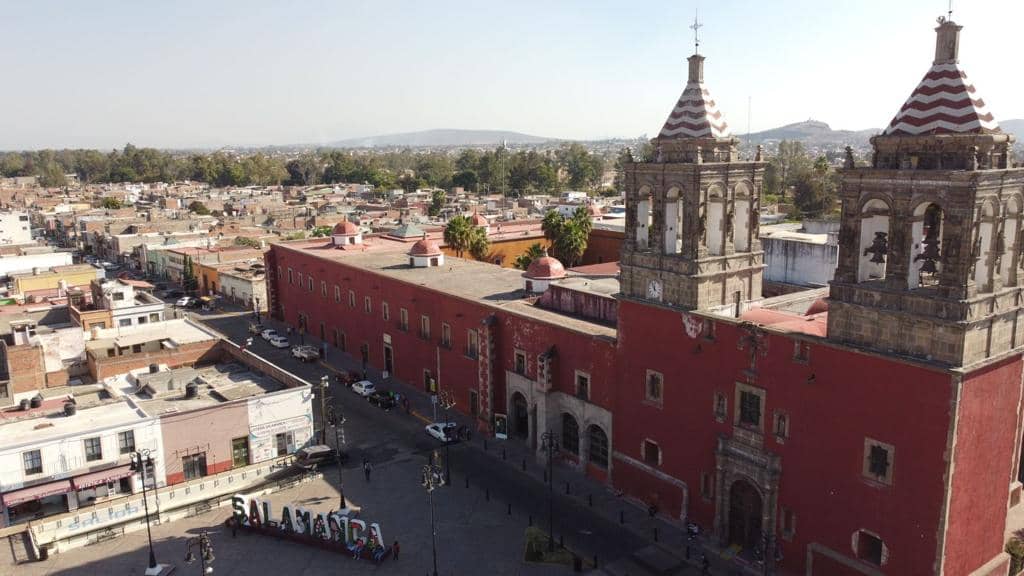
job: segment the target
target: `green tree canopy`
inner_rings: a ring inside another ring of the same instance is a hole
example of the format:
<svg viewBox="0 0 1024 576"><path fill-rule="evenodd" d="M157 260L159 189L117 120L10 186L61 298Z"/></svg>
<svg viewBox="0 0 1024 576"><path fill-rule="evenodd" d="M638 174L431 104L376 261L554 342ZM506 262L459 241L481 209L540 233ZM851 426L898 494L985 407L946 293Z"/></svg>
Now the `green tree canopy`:
<svg viewBox="0 0 1024 576"><path fill-rule="evenodd" d="M196 200L196 201L191 202L188 208L190 212L194 213L198 215L210 215L210 210L200 201Z"/></svg>
<svg viewBox="0 0 1024 576"><path fill-rule="evenodd" d="M535 260L543 256L546 252L542 245L539 243L534 243L522 254L516 258L513 265L517 268L525 271Z"/></svg>
<svg viewBox="0 0 1024 576"><path fill-rule="evenodd" d="M105 197L101 202L101 207L105 209L118 209L122 208L122 202L118 198L112 197Z"/></svg>

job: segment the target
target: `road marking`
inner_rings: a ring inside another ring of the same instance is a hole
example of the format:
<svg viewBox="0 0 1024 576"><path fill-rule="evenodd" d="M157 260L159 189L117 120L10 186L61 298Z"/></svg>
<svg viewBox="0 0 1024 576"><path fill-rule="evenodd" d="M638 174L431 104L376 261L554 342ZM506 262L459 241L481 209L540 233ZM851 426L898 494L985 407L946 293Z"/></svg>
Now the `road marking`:
<svg viewBox="0 0 1024 576"><path fill-rule="evenodd" d="M430 419L425 416L421 414L417 411L414 410L410 412L413 416L424 422L428 424L432 423Z"/></svg>

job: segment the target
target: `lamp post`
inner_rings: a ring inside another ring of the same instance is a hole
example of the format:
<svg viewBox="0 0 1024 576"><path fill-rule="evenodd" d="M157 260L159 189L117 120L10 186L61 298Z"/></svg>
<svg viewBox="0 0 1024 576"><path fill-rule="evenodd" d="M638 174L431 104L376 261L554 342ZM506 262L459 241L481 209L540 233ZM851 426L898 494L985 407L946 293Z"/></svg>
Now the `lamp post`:
<svg viewBox="0 0 1024 576"><path fill-rule="evenodd" d="M155 557L152 541L146 484L146 467L153 467L153 460L148 449L137 450L131 454L131 471L139 471L142 483L145 516L149 549L149 560L148 567L145 573L148 576L160 575L163 571L163 566L158 564Z"/></svg>
<svg viewBox="0 0 1024 576"><path fill-rule="evenodd" d="M199 549L202 570L201 574L205 575L214 573L213 567L208 565L214 561L213 548L212 543L206 531L204 531L197 537L189 538L186 542L186 551L185 562L189 564L195 562L196 556L193 552L193 547L198 547Z"/></svg>
<svg viewBox="0 0 1024 576"><path fill-rule="evenodd" d="M445 483L440 467L431 462L423 466L422 471L422 485L427 490L430 509L430 513L432 540L433 569L432 576L438 576L436 538L436 527L434 514L433 493L436 488Z"/></svg>
<svg viewBox="0 0 1024 576"><path fill-rule="evenodd" d="M329 378L325 373L321 378L319 384L321 430L320 437L320 444L326 444L326 425L327 421L326 406L326 390L329 385Z"/></svg>
<svg viewBox="0 0 1024 576"><path fill-rule="evenodd" d="M553 432L549 430L542 434L542 447L547 451L548 469L548 479L549 491L548 495L549 513L549 551L554 551L553 526L553 453L559 449L559 445L557 435Z"/></svg>
<svg viewBox="0 0 1024 576"><path fill-rule="evenodd" d="M438 402L442 407L444 416L445 424L447 424L448 418L448 410L456 405L451 389L446 389L438 392ZM447 435L447 428L445 428L445 473L444 482L447 486L451 484L450 468L449 447L451 443Z"/></svg>
<svg viewBox="0 0 1024 576"><path fill-rule="evenodd" d="M254 299L255 305L254 309L254 313L257 323L260 321L260 299L257 295Z"/></svg>
<svg viewBox="0 0 1024 576"><path fill-rule="evenodd" d="M340 506L339 509L344 510L347 506L344 494L342 459L343 461L342 445L345 444L345 439L343 426L346 420L343 414L339 417L337 416L333 406L328 408L329 422L333 425L335 433L339 487Z"/></svg>

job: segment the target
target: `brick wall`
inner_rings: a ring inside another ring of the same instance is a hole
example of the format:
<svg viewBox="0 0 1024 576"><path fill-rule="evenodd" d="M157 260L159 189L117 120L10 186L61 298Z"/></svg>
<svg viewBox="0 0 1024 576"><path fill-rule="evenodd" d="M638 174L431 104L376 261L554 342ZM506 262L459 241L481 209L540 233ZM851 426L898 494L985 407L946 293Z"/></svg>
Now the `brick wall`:
<svg viewBox="0 0 1024 576"><path fill-rule="evenodd" d="M11 394L18 394L43 388L46 384L45 364L41 347L28 345L11 346L4 344L3 346L6 357L6 364L10 379Z"/></svg>
<svg viewBox="0 0 1024 576"><path fill-rule="evenodd" d="M97 356L95 352L89 351L88 356L89 373L94 380L99 381L112 376L125 373L138 368L143 368L153 364L165 364L172 368L183 366L214 363L220 358L221 352L216 340L185 344L174 350L164 350L134 354L130 353L115 357Z"/></svg>

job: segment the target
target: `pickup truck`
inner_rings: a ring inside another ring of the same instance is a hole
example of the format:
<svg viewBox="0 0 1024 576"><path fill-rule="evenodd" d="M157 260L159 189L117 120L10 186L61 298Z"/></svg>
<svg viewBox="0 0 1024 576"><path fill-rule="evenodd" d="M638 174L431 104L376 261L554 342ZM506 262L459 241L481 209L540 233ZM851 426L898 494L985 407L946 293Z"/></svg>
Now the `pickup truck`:
<svg viewBox="0 0 1024 576"><path fill-rule="evenodd" d="M304 362L311 362L319 359L319 351L316 347L308 345L297 345L292 348L291 352L294 357Z"/></svg>

